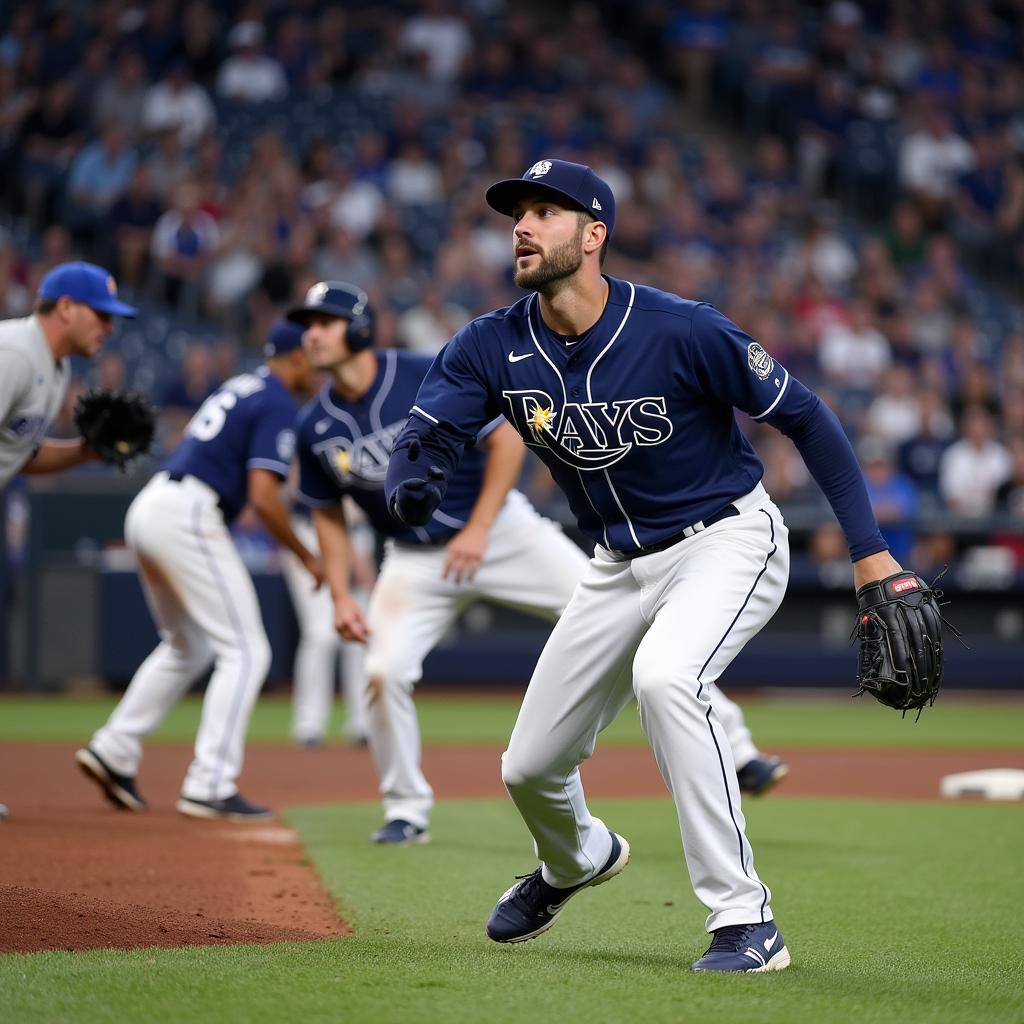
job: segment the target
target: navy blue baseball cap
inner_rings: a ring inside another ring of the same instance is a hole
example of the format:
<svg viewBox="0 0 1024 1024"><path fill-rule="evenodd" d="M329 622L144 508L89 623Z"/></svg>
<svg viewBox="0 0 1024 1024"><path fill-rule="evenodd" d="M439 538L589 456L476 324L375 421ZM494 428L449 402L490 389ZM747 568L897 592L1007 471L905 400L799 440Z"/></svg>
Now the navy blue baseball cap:
<svg viewBox="0 0 1024 1024"><path fill-rule="evenodd" d="M486 201L496 211L511 216L517 203L526 198L546 196L564 205L583 210L605 224L609 236L613 233L615 217L615 200L610 186L588 166L556 159L544 159L534 163L519 179L505 179L490 186L485 194Z"/></svg>
<svg viewBox="0 0 1024 1024"><path fill-rule="evenodd" d="M368 300L367 293L355 285L339 281L322 281L312 286L307 292L302 304L288 311L286 316L289 321L306 326L312 314L322 314L338 317L351 321L367 314Z"/></svg>
<svg viewBox="0 0 1024 1024"><path fill-rule="evenodd" d="M39 299L56 300L66 296L99 312L132 318L137 315L137 309L120 301L117 297L117 288L115 280L111 274L100 266L85 262L68 262L54 267L42 278L38 293Z"/></svg>
<svg viewBox="0 0 1024 1024"><path fill-rule="evenodd" d="M275 323L268 333L264 346L263 353L265 358L270 358L284 354L297 348L301 347L304 330L301 325L287 320L283 320Z"/></svg>

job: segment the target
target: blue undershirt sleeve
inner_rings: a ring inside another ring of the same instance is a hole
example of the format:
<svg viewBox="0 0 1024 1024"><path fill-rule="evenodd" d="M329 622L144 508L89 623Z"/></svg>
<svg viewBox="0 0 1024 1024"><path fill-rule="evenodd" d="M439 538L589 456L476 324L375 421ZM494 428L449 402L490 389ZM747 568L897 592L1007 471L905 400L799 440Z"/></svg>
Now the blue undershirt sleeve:
<svg viewBox="0 0 1024 1024"><path fill-rule="evenodd" d="M837 417L820 399L797 380L790 378L788 393L777 409L764 419L785 434L793 441L814 479L827 498L846 536L852 562L888 549L872 510L863 474L851 445Z"/></svg>

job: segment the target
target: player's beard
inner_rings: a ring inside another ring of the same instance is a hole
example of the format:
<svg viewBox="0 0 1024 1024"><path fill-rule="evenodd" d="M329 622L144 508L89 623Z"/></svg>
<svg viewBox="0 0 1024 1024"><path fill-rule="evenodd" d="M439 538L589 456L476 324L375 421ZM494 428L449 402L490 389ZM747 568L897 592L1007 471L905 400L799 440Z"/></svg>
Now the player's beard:
<svg viewBox="0 0 1024 1024"><path fill-rule="evenodd" d="M582 244L585 225L581 222L578 226L575 236L551 250L548 255L540 254L540 259L537 266L532 268L520 268L517 261L514 271L514 282L516 286L524 289L547 293L553 290L551 286L570 277L578 271L582 265L583 253Z"/></svg>

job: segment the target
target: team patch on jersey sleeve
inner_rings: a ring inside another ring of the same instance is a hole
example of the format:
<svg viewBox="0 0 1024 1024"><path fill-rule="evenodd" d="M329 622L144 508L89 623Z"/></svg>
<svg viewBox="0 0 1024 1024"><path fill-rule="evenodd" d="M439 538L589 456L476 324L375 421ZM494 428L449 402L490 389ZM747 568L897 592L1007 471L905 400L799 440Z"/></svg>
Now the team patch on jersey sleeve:
<svg viewBox="0 0 1024 1024"><path fill-rule="evenodd" d="M294 456L296 447L296 439L295 432L290 429L286 429L279 432L276 439L276 448L278 456L283 462L290 462Z"/></svg>
<svg viewBox="0 0 1024 1024"><path fill-rule="evenodd" d="M749 369L761 380L766 380L772 373L775 365L773 359L759 343L752 342L747 346L748 362Z"/></svg>

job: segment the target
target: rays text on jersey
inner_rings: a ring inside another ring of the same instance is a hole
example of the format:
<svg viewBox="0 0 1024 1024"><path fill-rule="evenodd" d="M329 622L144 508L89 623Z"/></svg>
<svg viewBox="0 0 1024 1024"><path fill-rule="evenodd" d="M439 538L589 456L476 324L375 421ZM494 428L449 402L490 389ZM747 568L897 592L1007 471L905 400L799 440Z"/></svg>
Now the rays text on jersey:
<svg viewBox="0 0 1024 1024"><path fill-rule="evenodd" d="M635 446L651 446L661 444L671 436L674 427L666 414L665 396L647 396L609 401L571 402L558 409L550 395L539 389L503 391L509 407L508 417L528 445L549 448L560 460L581 469L590 471L604 469L618 462Z"/></svg>

